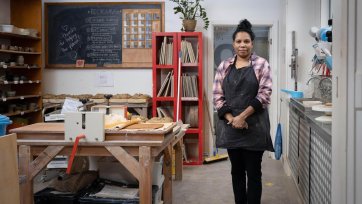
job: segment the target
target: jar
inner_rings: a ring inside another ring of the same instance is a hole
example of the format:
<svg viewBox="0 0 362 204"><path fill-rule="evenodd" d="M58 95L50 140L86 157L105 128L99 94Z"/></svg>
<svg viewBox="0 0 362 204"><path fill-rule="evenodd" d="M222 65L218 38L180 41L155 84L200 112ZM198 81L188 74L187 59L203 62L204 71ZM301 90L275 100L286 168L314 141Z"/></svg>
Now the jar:
<svg viewBox="0 0 362 204"><path fill-rule="evenodd" d="M17 64L21 66L24 65L24 57L21 55L20 54L17 58Z"/></svg>

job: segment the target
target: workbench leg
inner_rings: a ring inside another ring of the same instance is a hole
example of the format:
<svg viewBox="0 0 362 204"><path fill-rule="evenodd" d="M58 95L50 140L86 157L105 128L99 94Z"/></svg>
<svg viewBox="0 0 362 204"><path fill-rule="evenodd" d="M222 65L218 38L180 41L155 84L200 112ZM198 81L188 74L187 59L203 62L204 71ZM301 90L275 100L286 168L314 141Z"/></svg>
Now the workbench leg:
<svg viewBox="0 0 362 204"><path fill-rule="evenodd" d="M19 148L19 166L20 186L20 203L23 204L32 204L33 202L33 185L29 170L29 166L32 160L30 150L30 146L24 145L20 145Z"/></svg>
<svg viewBox="0 0 362 204"><path fill-rule="evenodd" d="M183 162L182 145L182 138L175 146L175 176L175 180L182 180Z"/></svg>
<svg viewBox="0 0 362 204"><path fill-rule="evenodd" d="M151 148L146 146L143 146L139 147L139 153L140 177L139 182L140 200L140 204L151 204L152 202L152 177L153 159L151 156Z"/></svg>
<svg viewBox="0 0 362 204"><path fill-rule="evenodd" d="M163 171L165 178L163 188L163 200L165 204L171 204L172 202L172 150L171 152L172 148L170 145L169 147L165 148L164 152L164 156Z"/></svg>

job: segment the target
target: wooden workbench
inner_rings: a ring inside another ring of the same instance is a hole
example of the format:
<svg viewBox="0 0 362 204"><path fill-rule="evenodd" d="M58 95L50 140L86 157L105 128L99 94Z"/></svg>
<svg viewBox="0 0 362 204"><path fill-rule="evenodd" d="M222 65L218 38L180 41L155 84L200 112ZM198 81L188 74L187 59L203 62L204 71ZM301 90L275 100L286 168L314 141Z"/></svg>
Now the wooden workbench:
<svg viewBox="0 0 362 204"><path fill-rule="evenodd" d="M152 169L154 160L159 154L164 153L163 171L165 178L163 189L163 199L165 204L172 203L172 149L175 145L176 176L174 177L179 180L182 179L182 152L181 147L182 139L188 126L175 124L168 130L155 132L145 131L138 131L132 132L123 130L106 132L104 142L80 142L78 146L77 156L114 156L139 181L140 204L148 204L152 203ZM38 123L10 130L10 133L17 133L17 140L19 159L20 197L22 204L29 204L33 203L33 178L57 155L70 155L73 146L73 142L64 141L64 123ZM139 157L138 161L135 157ZM34 156L37 156L34 160Z"/></svg>

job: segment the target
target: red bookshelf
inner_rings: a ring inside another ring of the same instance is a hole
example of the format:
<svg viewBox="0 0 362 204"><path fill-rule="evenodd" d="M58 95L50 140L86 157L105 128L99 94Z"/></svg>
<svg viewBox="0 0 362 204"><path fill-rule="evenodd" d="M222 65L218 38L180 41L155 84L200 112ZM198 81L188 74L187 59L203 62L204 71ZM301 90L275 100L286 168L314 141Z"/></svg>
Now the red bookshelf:
<svg viewBox="0 0 362 204"><path fill-rule="evenodd" d="M202 61L203 45L201 32L154 32L152 38L153 45L152 50L153 84L153 105L152 110L153 116L159 116L159 109L165 109L168 114L171 115L174 121L181 119L184 123L190 124L190 128L187 130L183 140L185 145L187 160L183 160L185 165L201 165L203 161L203 96ZM181 51L180 83L179 112L177 119L177 82L179 60L178 56ZM173 80L170 80L170 86L165 81L169 80L167 76L169 72L173 72ZM171 93L170 89L174 90Z"/></svg>

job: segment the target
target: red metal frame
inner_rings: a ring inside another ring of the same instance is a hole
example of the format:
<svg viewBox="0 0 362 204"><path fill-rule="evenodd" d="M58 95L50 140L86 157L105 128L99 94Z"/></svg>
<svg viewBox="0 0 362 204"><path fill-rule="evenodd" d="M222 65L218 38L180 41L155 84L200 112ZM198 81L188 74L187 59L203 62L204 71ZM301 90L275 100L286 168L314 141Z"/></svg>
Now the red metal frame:
<svg viewBox="0 0 362 204"><path fill-rule="evenodd" d="M152 110L152 114L154 117L157 116L157 110L156 110L159 105L159 102L168 101L173 103L174 110L173 113L175 117L176 115L176 98L174 97L157 97L157 83L158 79L157 76L157 72L162 69L168 69L173 70L175 76L177 76L177 43L176 45L177 36L175 32L153 32L152 35L152 68L153 94L152 103L153 101ZM158 59L157 52L158 51L165 36L169 38L172 38L174 46L173 47L173 61L172 65L158 65L157 60ZM174 92L176 95L177 91L177 86L175 86L176 83L177 85L177 78L175 77L174 78Z"/></svg>
<svg viewBox="0 0 362 204"><path fill-rule="evenodd" d="M152 112L153 116L157 116L157 107L159 106L159 102L168 101L173 103L174 120L182 119L182 114L183 102L180 96L180 107L179 118L175 119L177 110L176 106L177 100L177 87L178 65L178 53L181 48L181 40L185 38L193 38L197 40L198 46L198 63L190 63L181 65L181 73L186 69L196 69L198 77L198 100L194 102L199 106L198 115L199 120L198 123L198 128L191 128L186 131L186 135L184 136L184 140L187 140L189 138L195 139L193 135L197 135L198 145L198 154L196 158L188 158L191 162L184 162L185 165L201 165L203 162L203 56L203 47L202 32L154 32L152 36L152 52L153 82L153 101ZM173 69L174 73L174 97L157 97L157 80L159 80L157 77L157 71L160 69ZM172 37L174 43L173 52L173 65L158 65L157 62L158 58L157 53L163 40L163 36ZM179 92L182 93L182 90Z"/></svg>

